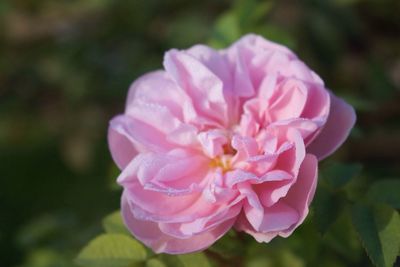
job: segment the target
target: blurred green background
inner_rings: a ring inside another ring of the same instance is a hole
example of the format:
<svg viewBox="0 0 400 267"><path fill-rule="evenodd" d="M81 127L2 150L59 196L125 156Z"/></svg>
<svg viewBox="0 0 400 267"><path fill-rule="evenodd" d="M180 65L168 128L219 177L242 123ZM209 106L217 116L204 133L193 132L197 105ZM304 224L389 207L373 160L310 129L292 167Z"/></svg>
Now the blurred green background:
<svg viewBox="0 0 400 267"><path fill-rule="evenodd" d="M349 139L333 158L322 164L322 169L346 163L358 172L344 188L330 190L319 185L318 192L330 191L330 195L320 192L313 207L323 203L329 209L338 212L325 218L329 223L318 224L315 214L324 213L324 208L315 207L308 221L289 239L279 239L266 246L246 239L247 247L240 250L241 256L235 258L238 266L322 266L326 267L355 266L372 266L357 237L346 207L338 205L342 198L350 202L363 198L370 185L379 180L400 179L400 0L308 0L304 1L208 0L197 1L163 0L0 0L0 266L42 267L57 266L75 266L72 260L83 246L101 230L101 219L107 214L119 208L120 190L114 182L118 172L112 161L107 148L106 136L109 118L123 111L127 89L133 80L147 71L161 67L163 52L171 48L186 48L197 43L205 43L218 48L225 47L244 33L255 32L290 47L325 80L328 87L354 105L358 114L358 122ZM215 256L219 249L226 255L233 250L222 241L208 254L223 266L233 266L229 261Z"/></svg>

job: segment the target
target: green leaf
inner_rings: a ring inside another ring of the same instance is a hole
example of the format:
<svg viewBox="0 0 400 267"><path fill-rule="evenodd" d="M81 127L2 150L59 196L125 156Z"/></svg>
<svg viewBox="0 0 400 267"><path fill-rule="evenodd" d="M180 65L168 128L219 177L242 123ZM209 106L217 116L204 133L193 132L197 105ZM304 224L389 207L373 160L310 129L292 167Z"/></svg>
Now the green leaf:
<svg viewBox="0 0 400 267"><path fill-rule="evenodd" d="M359 164L346 164L335 162L334 162L325 167L322 171L322 177L328 184L330 186L334 189L339 189L344 186L354 177L359 174L362 168L363 167Z"/></svg>
<svg viewBox="0 0 400 267"><path fill-rule="evenodd" d="M153 259L148 260L146 263L146 267L166 267L166 266L163 262L158 259L153 258Z"/></svg>
<svg viewBox="0 0 400 267"><path fill-rule="evenodd" d="M132 264L144 261L147 255L146 251L140 243L131 238L121 234L104 234L97 237L93 240L81 251L76 260L79 265L90 267L123 267L132 266Z"/></svg>
<svg viewBox="0 0 400 267"><path fill-rule="evenodd" d="M180 255L178 257L181 262L182 262L184 267L196 267L200 266L205 267L211 267L211 266L207 258L204 254L205 253L194 253L190 254Z"/></svg>
<svg viewBox="0 0 400 267"><path fill-rule="evenodd" d="M371 260L377 267L392 267L399 252L400 246L400 218L398 212L386 206L377 206L373 209L367 206L360 204L356 204L352 209L352 218L353 224L365 249Z"/></svg>
<svg viewBox="0 0 400 267"><path fill-rule="evenodd" d="M273 265L272 260L264 257L253 257L247 261L247 267L272 267Z"/></svg>
<svg viewBox="0 0 400 267"><path fill-rule="evenodd" d="M304 267L305 265L303 260L292 252L292 251L284 249L285 250L281 250L279 254L278 252L278 258L279 266L284 267L288 266L293 267Z"/></svg>
<svg viewBox="0 0 400 267"><path fill-rule="evenodd" d="M183 263L179 260L178 256L174 255L164 254L160 254L157 258L161 261L167 266L170 267L184 267Z"/></svg>
<svg viewBox="0 0 400 267"><path fill-rule="evenodd" d="M52 249L37 248L37 249L30 250L26 258L25 264L21 266L24 267L73 267L77 265L72 265L68 257L62 253Z"/></svg>
<svg viewBox="0 0 400 267"><path fill-rule="evenodd" d="M389 179L385 180L381 180L374 183L370 188L367 194L367 198L373 202L380 202L385 203L396 209L400 209L400 179Z"/></svg>
<svg viewBox="0 0 400 267"><path fill-rule="evenodd" d="M340 214L343 210L345 204L344 199L340 194L330 192L327 188L323 186L319 186L313 203L315 214L314 219L315 217L315 222L317 226L318 230L321 234L325 234L332 224L336 221Z"/></svg>
<svg viewBox="0 0 400 267"><path fill-rule="evenodd" d="M263 36L268 39L276 42L286 46L291 49L295 49L296 47L296 41L291 34L281 27L276 25L269 24L267 25L262 25L255 27L251 28L250 31Z"/></svg>
<svg viewBox="0 0 400 267"><path fill-rule="evenodd" d="M345 259L349 262L355 263L359 262L360 258L364 256L364 249L359 241L358 235L356 231L352 225L351 215L350 211L342 213L323 238L324 243L328 247L330 251L334 251L337 258Z"/></svg>
<svg viewBox="0 0 400 267"><path fill-rule="evenodd" d="M243 251L243 240L242 240L238 237L239 233L234 231L235 230L231 230L227 233L208 249L211 251L219 254L221 257L229 259L230 258L236 257L242 253Z"/></svg>
<svg viewBox="0 0 400 267"><path fill-rule="evenodd" d="M257 25L261 19L265 18L268 13L272 8L273 4L273 1L246 0L236 0L234 7L234 10L237 15L240 27L244 29L248 29L250 27L258 26Z"/></svg>
<svg viewBox="0 0 400 267"><path fill-rule="evenodd" d="M227 46L241 37L241 32L236 14L232 12L227 12L222 15L217 21L214 28L211 40L209 44L215 48L222 48Z"/></svg>
<svg viewBox="0 0 400 267"><path fill-rule="evenodd" d="M382 250L383 248L385 262L388 266L392 266L400 252L400 217L398 212L387 206L382 206L384 207L375 210L375 221L378 227L379 236L382 243Z"/></svg>
<svg viewBox="0 0 400 267"><path fill-rule="evenodd" d="M102 223L104 228L107 233L113 233L129 235L130 237L130 234L123 222L120 211L119 210L110 214L104 218Z"/></svg>

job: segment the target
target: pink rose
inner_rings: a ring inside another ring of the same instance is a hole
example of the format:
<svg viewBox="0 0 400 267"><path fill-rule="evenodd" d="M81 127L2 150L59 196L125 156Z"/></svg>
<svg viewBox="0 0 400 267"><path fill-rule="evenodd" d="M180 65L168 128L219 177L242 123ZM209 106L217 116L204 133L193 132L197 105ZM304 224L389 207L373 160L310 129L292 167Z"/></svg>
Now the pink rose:
<svg viewBox="0 0 400 267"><path fill-rule="evenodd" d="M123 186L122 213L125 223L133 235L155 251L176 254L192 252L207 248L233 227L252 235L258 242L268 242L276 236L288 237L305 219L316 188L318 161L335 151L344 141L355 122L355 114L352 108L325 88L323 81L287 48L254 35L246 35L227 49L218 51L203 45L197 45L187 50L170 50L165 54L164 69L146 74L134 82L129 91L125 113L112 119L109 130L109 145L114 160L122 172L117 181Z"/></svg>

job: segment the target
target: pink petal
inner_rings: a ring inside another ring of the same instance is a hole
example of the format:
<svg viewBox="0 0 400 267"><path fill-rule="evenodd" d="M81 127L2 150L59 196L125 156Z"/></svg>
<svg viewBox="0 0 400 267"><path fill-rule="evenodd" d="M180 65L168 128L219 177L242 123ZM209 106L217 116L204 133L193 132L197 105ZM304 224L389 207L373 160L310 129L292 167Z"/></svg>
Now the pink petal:
<svg viewBox="0 0 400 267"><path fill-rule="evenodd" d="M237 189L233 188L227 187L226 182L226 178L221 169L222 168L218 168L213 171L209 172L207 179L209 183L203 190L203 197L208 201L217 205L229 203L233 199L238 195Z"/></svg>
<svg viewBox="0 0 400 267"><path fill-rule="evenodd" d="M195 147L200 146L200 145L197 139L197 133L198 131L196 127L190 124L182 123L176 128L167 134L167 141L181 146L188 146Z"/></svg>
<svg viewBox="0 0 400 267"><path fill-rule="evenodd" d="M292 148L287 150L280 154L275 165L275 169L284 170L290 173L296 178L301 164L305 156L305 147L304 142L300 133L300 132L293 128L289 128L285 135L287 137L283 140L292 142L294 145Z"/></svg>
<svg viewBox="0 0 400 267"><path fill-rule="evenodd" d="M290 206L282 202L279 202L274 205L270 207L264 209L264 215L263 220L258 230L263 233L275 232L285 230L289 228L293 225L297 223L299 218L297 211Z"/></svg>
<svg viewBox="0 0 400 267"><path fill-rule="evenodd" d="M290 129L295 129L299 131L306 145L309 144L313 137L317 134L320 129L320 126L324 124L325 120L325 119L321 118L317 118L313 120L300 118L295 118L291 119L283 120L272 123L267 127L270 129L275 129L272 131L284 132L288 131Z"/></svg>
<svg viewBox="0 0 400 267"><path fill-rule="evenodd" d="M205 131L198 134L198 139L200 143L205 154L206 155L211 158L222 155L224 152L223 145L225 145L228 141L225 131L218 129L212 129L214 130Z"/></svg>
<svg viewBox="0 0 400 267"><path fill-rule="evenodd" d="M307 152L316 155L320 161L321 160L333 153L346 139L355 123L356 119L356 115L354 109L343 100L331 94L331 103L329 116L327 121L324 127L319 135L315 139L307 148Z"/></svg>
<svg viewBox="0 0 400 267"><path fill-rule="evenodd" d="M120 146L116 146L122 141L117 139L123 137L127 141L131 142L135 149L139 152L153 151L154 152L164 152L169 150L175 147L165 138L167 137L165 133L153 127L153 126L126 115L119 115L111 120L110 125L110 132L113 136L109 136L109 140L112 141L113 146L110 148L114 154L118 154L119 152L125 150ZM119 135L115 135L116 131Z"/></svg>
<svg viewBox="0 0 400 267"><path fill-rule="evenodd" d="M244 97L244 98L253 96L255 93L255 89L252 82L251 77L251 73L248 69L246 61L246 53L245 48L238 47L238 50L235 51L236 62L234 76L234 84L233 91L234 89L234 94L239 97Z"/></svg>
<svg viewBox="0 0 400 267"><path fill-rule="evenodd" d="M214 120L222 125L226 125L227 121L227 105L224 98L223 91L223 82L203 64L194 57L183 51L171 50L165 54L164 65L166 70L174 79L180 87L183 90L188 94L193 101L193 105L200 114Z"/></svg>
<svg viewBox="0 0 400 267"><path fill-rule="evenodd" d="M235 224L235 228L240 231L244 231L254 237L259 242L269 242L275 237L279 235L283 237L288 237L304 220L308 213L308 209L315 192L317 181L317 166L318 162L315 156L310 154L307 154L301 166L296 183L291 187L286 196L274 205L268 208L264 207L255 209L253 204L253 209L252 216L248 216L244 211ZM261 216L260 211L264 211Z"/></svg>
<svg viewBox="0 0 400 267"><path fill-rule="evenodd" d="M268 100L272 97L275 92L275 89L277 85L277 81L278 77L276 74L267 74L262 81L260 86L258 95L261 100L261 109L263 110L268 107L267 106Z"/></svg>
<svg viewBox="0 0 400 267"><path fill-rule="evenodd" d="M225 234L232 226L234 222L234 219L228 220L212 229L187 239L178 239L162 233L157 223L136 219L132 213L130 207L123 194L122 199L121 210L124 221L128 228L135 237L151 248L157 253L181 254L194 252L202 250L208 247Z"/></svg>
<svg viewBox="0 0 400 267"><path fill-rule="evenodd" d="M289 190L293 183L293 180L291 176L288 177L288 178L280 180L272 181L267 181L261 184L255 185L254 189L258 196L259 196L260 200L264 207L270 207L277 203L280 199L286 196Z"/></svg>
<svg viewBox="0 0 400 267"><path fill-rule="evenodd" d="M304 109L307 100L308 92L308 88L301 82L297 80L292 79L288 79L276 89L274 94L270 97L270 105L267 111L269 117L272 122L294 118L299 118Z"/></svg>
<svg viewBox="0 0 400 267"><path fill-rule="evenodd" d="M164 133L148 124L144 123L126 115L120 115L113 118L110 122L108 133L108 141L110 150L113 158L120 169L124 169L127 165L134 157L139 152L144 152L148 151L163 152L173 148L173 145L165 138L168 137Z"/></svg>
<svg viewBox="0 0 400 267"><path fill-rule="evenodd" d="M218 51L204 45L196 45L185 51L194 57L202 63L214 74L223 82L223 92L226 103L230 121L229 124L233 124L237 121L238 117L237 99L232 89L233 87L233 81L231 77L230 65L228 60L226 56Z"/></svg>
<svg viewBox="0 0 400 267"><path fill-rule="evenodd" d="M199 61L205 65L209 70L223 81L224 93L229 93L224 90L231 91L232 80L231 79L231 74L229 68L229 63L226 57L217 51L211 48L204 45L196 45L185 51L194 57ZM225 99L228 100L230 99Z"/></svg>
<svg viewBox="0 0 400 267"><path fill-rule="evenodd" d="M264 59L264 64L265 72L268 76L268 74L278 75L281 77L288 78L292 78L292 77L289 72L289 70L287 66L290 65L291 57L289 54L280 51L274 50L275 51L271 51L270 55Z"/></svg>
<svg viewBox="0 0 400 267"><path fill-rule="evenodd" d="M296 78L301 80L304 81L312 83L316 83L322 86L323 86L323 82L320 77L313 72L306 64L300 60L296 59L293 59L288 66L287 70L291 70L288 74L288 76L296 77Z"/></svg>
<svg viewBox="0 0 400 267"><path fill-rule="evenodd" d="M251 99L246 101L243 105L243 112L241 116L240 121L238 128L238 132L243 136L254 137L257 133L259 130L261 121L260 120L261 116L260 103L259 99L253 98Z"/></svg>
<svg viewBox="0 0 400 267"><path fill-rule="evenodd" d="M137 105L133 101L138 100L145 103L154 104L168 108L169 112L175 117L181 119L183 118L182 109L182 102L184 102L187 97L178 87L178 86L165 71L154 71L142 76L138 79L130 86L125 110L126 114L131 114L131 109Z"/></svg>
<svg viewBox="0 0 400 267"><path fill-rule="evenodd" d="M280 181L285 180L290 180L294 177L292 175L284 171L280 170L275 170L275 169L269 172L265 173L261 176L259 177L256 175L254 173L238 169L234 170L226 173L226 186L231 187L239 183L247 182L253 184L258 184L266 182Z"/></svg>
<svg viewBox="0 0 400 267"><path fill-rule="evenodd" d="M264 212L264 209L257 195L254 191L249 183L240 183L242 184L238 184L238 189L241 195L246 197L246 201L244 203L243 208L243 212L247 219L250 224L256 229L261 225Z"/></svg>
<svg viewBox="0 0 400 267"><path fill-rule="evenodd" d="M316 157L311 154L307 154L301 166L297 180L295 184L291 188L284 199L280 200L286 204L296 210L299 216L297 223L295 224L283 233L280 234L281 236L286 237L290 235L294 230L298 226L302 223L307 215L309 210L309 206L314 196L317 184L318 170L318 161Z"/></svg>
<svg viewBox="0 0 400 267"><path fill-rule="evenodd" d="M295 54L289 49L288 48L284 46L265 39L265 38L255 34L247 34L231 45L230 49L234 48L239 45L247 47L250 49L252 49L259 54L266 51L277 51L281 53L289 55L292 58L296 58Z"/></svg>
<svg viewBox="0 0 400 267"><path fill-rule="evenodd" d="M307 102L303 111L300 118L310 119L312 120L318 118L322 118L325 122L327 118L329 113L330 103L330 97L329 93L322 85L312 84L308 84L308 93Z"/></svg>
<svg viewBox="0 0 400 267"><path fill-rule="evenodd" d="M110 121L110 125L108 131L108 143L111 154L114 161L121 170L124 169L135 156L137 154L137 150L135 149L134 142L128 132L124 126L123 120L121 120L121 117L117 117Z"/></svg>
<svg viewBox="0 0 400 267"><path fill-rule="evenodd" d="M235 192L230 193L230 197L220 202L213 202L204 197L201 192L194 191L187 194L169 194L166 192L160 192L146 189L136 180L132 179L124 182L124 192L126 199L130 203L132 212L136 218L143 220L148 220L157 222L172 223L176 223L191 222L198 218L206 217L217 213L219 209L224 209L230 205L236 198L236 201L240 200L235 197L239 195Z"/></svg>
<svg viewBox="0 0 400 267"><path fill-rule="evenodd" d="M169 111L168 107L153 103L144 102L144 101L140 99L136 99L133 104L130 108L128 114L129 116L149 125L162 132L166 132L167 133L172 131L176 129L182 122L177 118Z"/></svg>
<svg viewBox="0 0 400 267"><path fill-rule="evenodd" d="M144 189L142 185L137 181L132 181L128 184L124 185L124 192L127 201L133 204L132 211L138 219L157 221L191 221L196 215L190 213L192 205L203 209L205 213L210 211L214 207L208 206L207 207L205 202L201 200L201 193L196 193L181 195L169 195L155 191Z"/></svg>
<svg viewBox="0 0 400 267"><path fill-rule="evenodd" d="M245 160L249 158L257 155L259 150L257 142L254 138L249 137L245 137L238 135L234 135L231 142L231 146L237 151L236 154L232 160L232 164L235 164L235 162L239 162Z"/></svg>
<svg viewBox="0 0 400 267"><path fill-rule="evenodd" d="M206 158L195 153L189 150L175 149L165 153L151 153L153 152L142 153L135 157L123 171L118 178L118 182L124 186L136 181L140 182L144 189L172 195L190 194L195 190L199 190L207 184L206 177L208 170L208 162Z"/></svg>
<svg viewBox="0 0 400 267"><path fill-rule="evenodd" d="M252 236L256 239L256 241L261 243L263 242L267 243L269 242L278 235L278 232L264 232L266 233L259 232L253 228L253 227L242 213L242 214L235 223L235 229L239 231L243 231Z"/></svg>
<svg viewBox="0 0 400 267"><path fill-rule="evenodd" d="M240 212L242 207L242 203L237 203L240 201L236 201L228 205L221 208L214 213L208 216L198 218L190 222L180 223L160 223L159 226L162 232L168 235L178 238L189 238L208 231L225 222L232 219L235 219Z"/></svg>

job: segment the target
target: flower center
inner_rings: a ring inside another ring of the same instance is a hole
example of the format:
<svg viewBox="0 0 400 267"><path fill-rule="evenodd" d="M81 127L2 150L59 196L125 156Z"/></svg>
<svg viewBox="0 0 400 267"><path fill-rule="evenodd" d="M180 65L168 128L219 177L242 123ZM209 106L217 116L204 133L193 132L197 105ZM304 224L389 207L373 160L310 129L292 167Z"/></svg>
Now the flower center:
<svg viewBox="0 0 400 267"><path fill-rule="evenodd" d="M232 147L230 143L225 144L223 146L223 150L225 155L235 155L237 151Z"/></svg>
<svg viewBox="0 0 400 267"><path fill-rule="evenodd" d="M231 163L230 161L232 157L231 155L221 155L223 156L219 156L212 159L209 164L210 168L221 168L222 172L225 173L231 170Z"/></svg>

